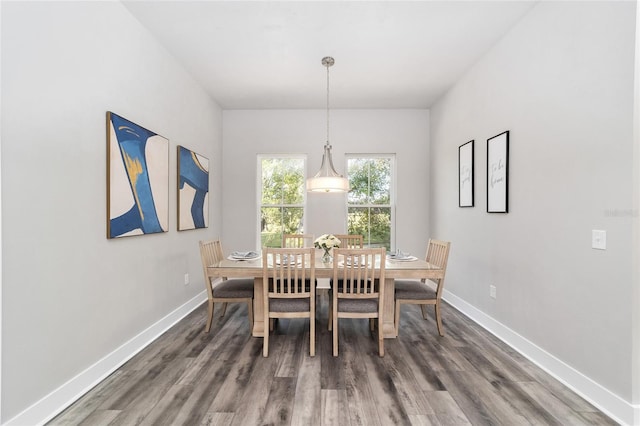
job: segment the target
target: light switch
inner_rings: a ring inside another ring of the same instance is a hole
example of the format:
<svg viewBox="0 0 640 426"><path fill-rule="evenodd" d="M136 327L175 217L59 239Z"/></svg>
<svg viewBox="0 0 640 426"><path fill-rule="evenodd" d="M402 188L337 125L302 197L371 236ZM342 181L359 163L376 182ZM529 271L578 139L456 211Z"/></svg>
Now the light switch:
<svg viewBox="0 0 640 426"><path fill-rule="evenodd" d="M606 231L604 230L592 230L592 249L606 250Z"/></svg>

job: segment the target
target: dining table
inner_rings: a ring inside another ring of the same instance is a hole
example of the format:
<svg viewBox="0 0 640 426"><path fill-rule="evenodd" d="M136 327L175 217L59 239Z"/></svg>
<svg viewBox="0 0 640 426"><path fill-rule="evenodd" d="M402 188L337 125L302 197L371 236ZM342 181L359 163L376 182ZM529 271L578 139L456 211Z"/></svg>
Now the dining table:
<svg viewBox="0 0 640 426"><path fill-rule="evenodd" d="M409 260L397 260L387 257L385 266L382 330L384 338L397 338L394 315L395 303L394 296L396 279L426 279L435 280L443 278L444 270L436 265L430 263L423 259L413 257ZM236 278L254 278L254 290L253 313L254 321L252 333L253 337L263 337L265 328L263 298L263 264L261 257L243 260L234 259L229 257L208 266L207 271L209 277L229 279ZM322 251L316 249L315 274L316 279L333 278L333 260L329 262L322 262Z"/></svg>

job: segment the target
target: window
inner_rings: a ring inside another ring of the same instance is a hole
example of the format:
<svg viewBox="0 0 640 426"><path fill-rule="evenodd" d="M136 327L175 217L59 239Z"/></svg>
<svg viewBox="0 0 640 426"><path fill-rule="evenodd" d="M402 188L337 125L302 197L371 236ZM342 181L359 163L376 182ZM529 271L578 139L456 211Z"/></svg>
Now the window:
<svg viewBox="0 0 640 426"><path fill-rule="evenodd" d="M306 158L302 157L290 156L258 156L258 175L260 179L258 199L259 211L259 223L260 247L281 247L283 233L304 233L304 227Z"/></svg>
<svg viewBox="0 0 640 426"><path fill-rule="evenodd" d="M349 234L360 234L364 236L364 244L370 247L384 247L388 250L392 250L392 242L395 235L394 204L394 155L347 155L347 172L350 186L350 190L347 199L347 209L348 213L347 228Z"/></svg>

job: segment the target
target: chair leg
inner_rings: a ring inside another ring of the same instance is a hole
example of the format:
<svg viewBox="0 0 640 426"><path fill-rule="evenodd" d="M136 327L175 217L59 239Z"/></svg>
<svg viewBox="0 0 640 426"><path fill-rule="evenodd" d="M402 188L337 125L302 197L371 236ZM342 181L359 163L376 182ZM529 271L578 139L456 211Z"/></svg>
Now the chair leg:
<svg viewBox="0 0 640 426"><path fill-rule="evenodd" d="M400 300L396 300L395 305L395 321L394 319L395 333L397 337L399 335L399 331L400 311L400 307L401 305Z"/></svg>
<svg viewBox="0 0 640 426"><path fill-rule="evenodd" d="M379 356L382 357L384 356L384 340L383 331L381 326L380 317L378 317L378 338L379 352Z"/></svg>
<svg viewBox="0 0 640 426"><path fill-rule="evenodd" d="M273 318L270 318L269 321L269 330L271 333L274 329L275 320L277 319Z"/></svg>
<svg viewBox="0 0 640 426"><path fill-rule="evenodd" d="M310 317L310 356L313 357L315 356L315 315L312 314Z"/></svg>
<svg viewBox="0 0 640 426"><path fill-rule="evenodd" d="M329 316L328 323L328 330L331 331L332 329L332 307L330 303L329 307L328 318Z"/></svg>
<svg viewBox="0 0 640 426"><path fill-rule="evenodd" d="M253 334L254 321L253 316L253 300L251 299L249 299L247 303L248 307L248 314L250 326L250 333Z"/></svg>
<svg viewBox="0 0 640 426"><path fill-rule="evenodd" d="M224 317L224 316L226 312L227 304L225 301L222 306L222 309L220 317Z"/></svg>
<svg viewBox="0 0 640 426"><path fill-rule="evenodd" d="M208 317L205 332L209 333L212 324L214 311L214 304L212 300L208 300Z"/></svg>
<svg viewBox="0 0 640 426"><path fill-rule="evenodd" d="M333 357L338 356L338 320L337 315L334 315L332 320L333 338Z"/></svg>
<svg viewBox="0 0 640 426"><path fill-rule="evenodd" d="M442 324L441 315L440 305L439 300L438 300L435 305L435 311L437 326L439 335L442 337L444 336L443 328Z"/></svg>
<svg viewBox="0 0 640 426"><path fill-rule="evenodd" d="M268 349L269 341L270 327L266 324L271 324L272 319L269 316L269 300L266 296L263 301L263 319L264 323L263 340L263 357L268 357Z"/></svg>
<svg viewBox="0 0 640 426"><path fill-rule="evenodd" d="M269 335L270 334L268 330L265 329L264 331L263 346L263 357L268 357Z"/></svg>
<svg viewBox="0 0 640 426"><path fill-rule="evenodd" d="M422 313L423 319L427 320L428 318L427 316L426 305L422 304L424 305L420 305Z"/></svg>

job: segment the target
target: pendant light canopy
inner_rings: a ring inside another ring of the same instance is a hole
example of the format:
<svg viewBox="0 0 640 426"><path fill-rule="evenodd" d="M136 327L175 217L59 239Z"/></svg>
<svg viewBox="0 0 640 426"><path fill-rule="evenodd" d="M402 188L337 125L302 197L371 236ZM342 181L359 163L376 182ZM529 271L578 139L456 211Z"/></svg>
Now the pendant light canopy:
<svg viewBox="0 0 640 426"><path fill-rule="evenodd" d="M327 68L327 138L324 147L324 151L321 164L320 169L314 177L307 179L307 190L311 192L346 192L350 189L348 180L336 171L333 164L331 151L332 147L329 142L329 69L335 62L332 57L326 57L322 59L322 65Z"/></svg>

